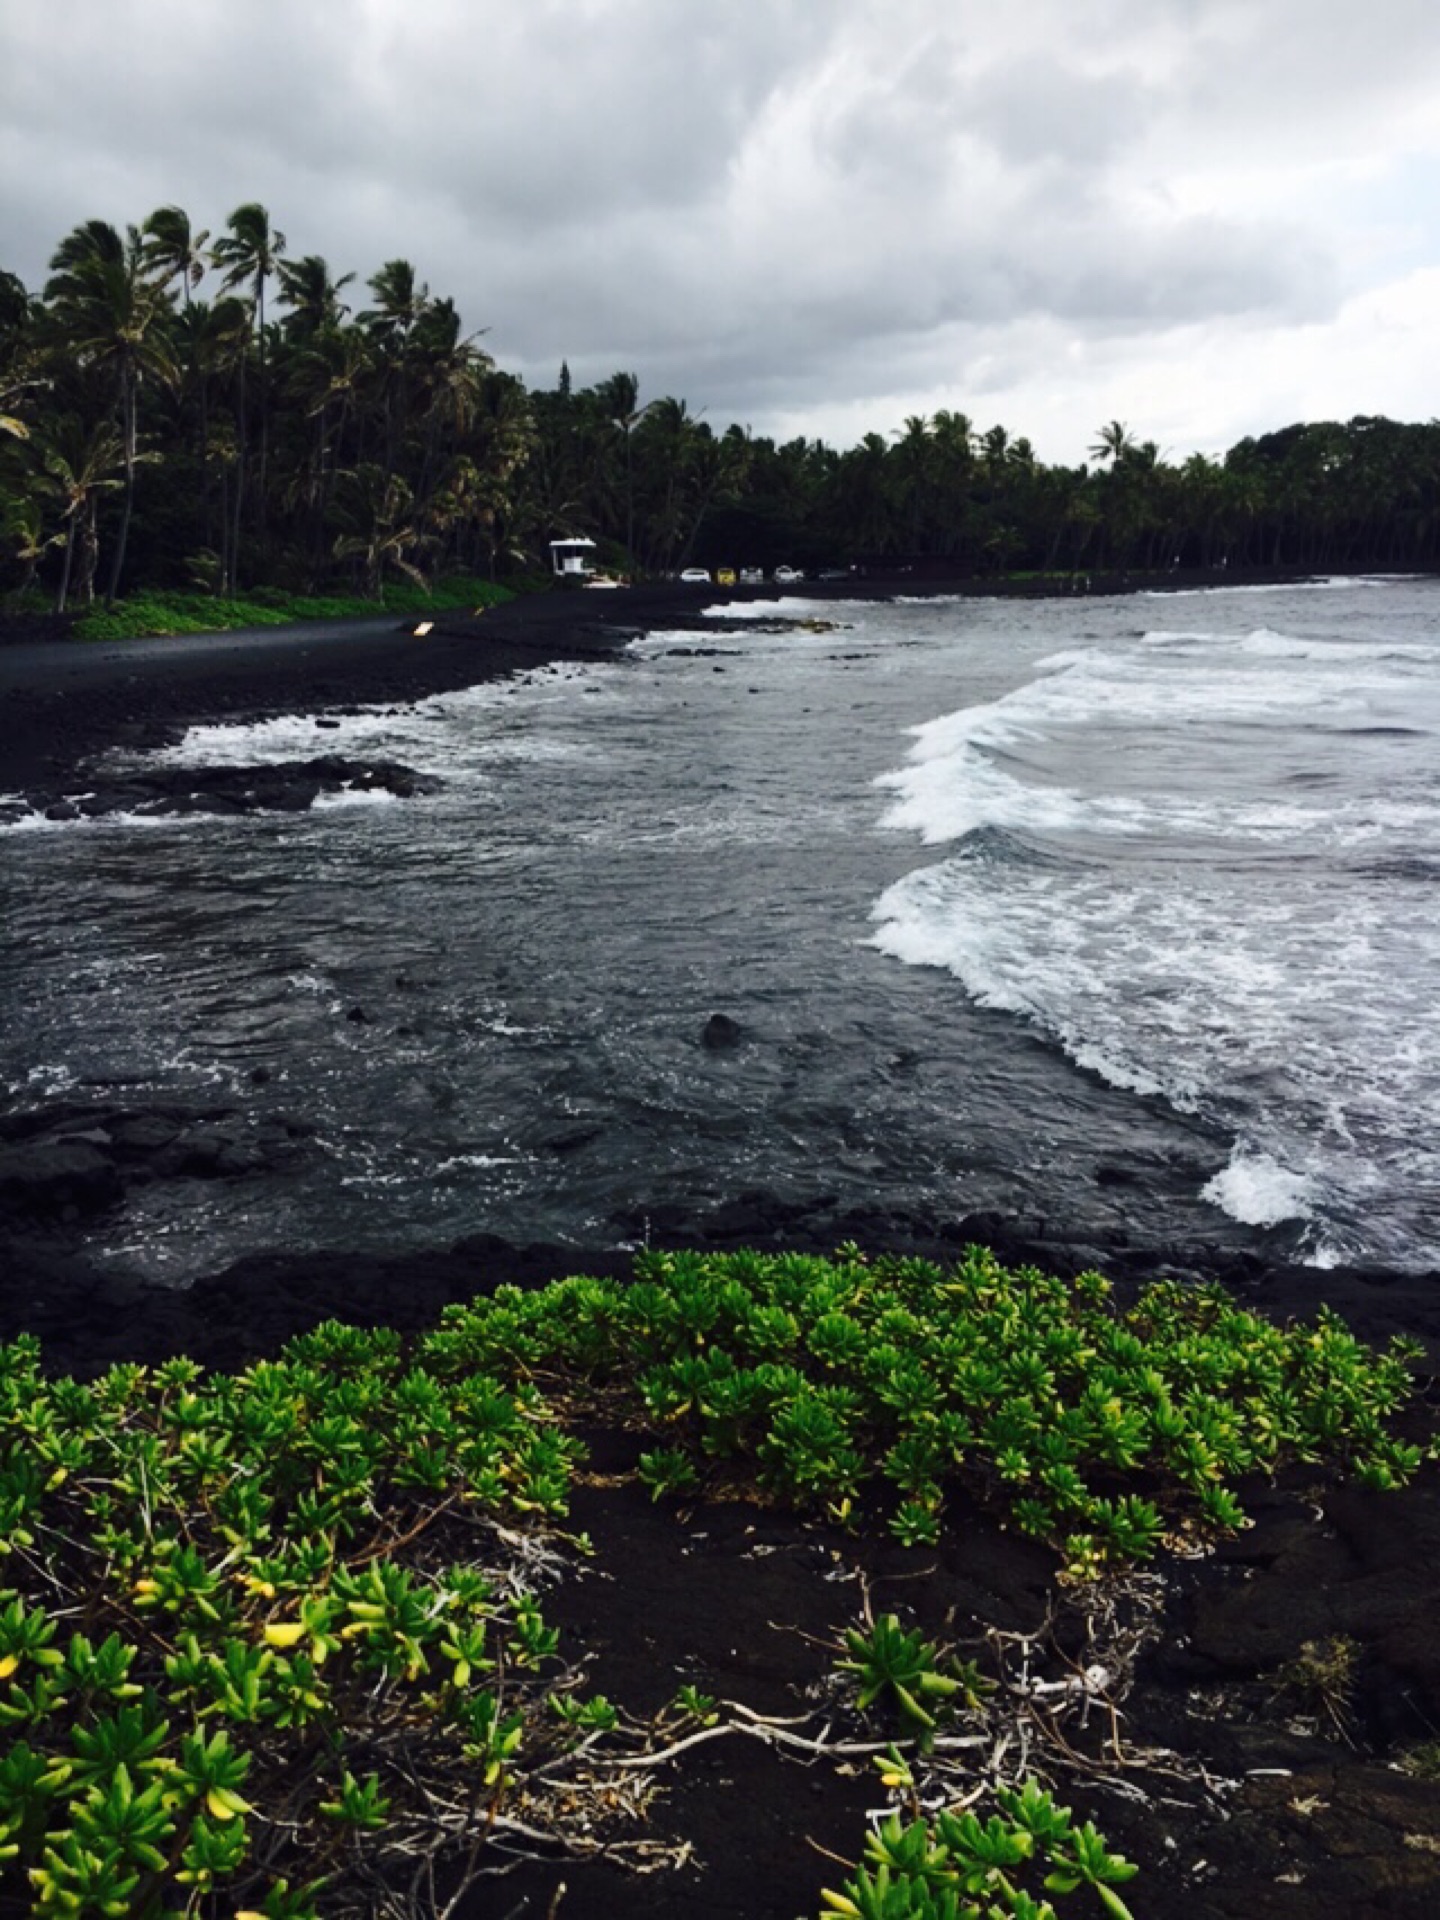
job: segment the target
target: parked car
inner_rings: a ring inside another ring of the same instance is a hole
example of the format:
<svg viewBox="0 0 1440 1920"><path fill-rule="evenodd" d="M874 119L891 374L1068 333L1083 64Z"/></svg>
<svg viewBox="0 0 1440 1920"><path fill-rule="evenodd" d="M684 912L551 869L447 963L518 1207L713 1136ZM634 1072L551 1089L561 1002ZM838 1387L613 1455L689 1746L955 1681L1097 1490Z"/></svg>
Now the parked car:
<svg viewBox="0 0 1440 1920"><path fill-rule="evenodd" d="M764 581L764 574L763 569L754 567L741 568L739 575L739 583L749 586L763 585Z"/></svg>
<svg viewBox="0 0 1440 1920"><path fill-rule="evenodd" d="M775 568L773 577L776 585L789 585L803 581L804 577L803 573L799 570L787 565L782 565Z"/></svg>
<svg viewBox="0 0 1440 1920"><path fill-rule="evenodd" d="M686 584L707 585L711 583L711 577L709 572L706 568L692 566L682 570L679 575L679 581Z"/></svg>
<svg viewBox="0 0 1440 1920"><path fill-rule="evenodd" d="M715 571L715 582L722 586L734 586L737 582L736 571L731 567L720 567Z"/></svg>

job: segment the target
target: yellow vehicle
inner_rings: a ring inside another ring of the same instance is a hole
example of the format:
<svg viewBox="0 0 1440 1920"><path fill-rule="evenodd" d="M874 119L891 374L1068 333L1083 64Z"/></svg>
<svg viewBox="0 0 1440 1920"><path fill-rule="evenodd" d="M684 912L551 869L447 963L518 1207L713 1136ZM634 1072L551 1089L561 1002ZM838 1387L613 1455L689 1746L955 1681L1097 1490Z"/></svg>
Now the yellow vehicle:
<svg viewBox="0 0 1440 1920"><path fill-rule="evenodd" d="M716 584L723 586L736 586L736 573L733 567L722 567L717 569L714 576Z"/></svg>

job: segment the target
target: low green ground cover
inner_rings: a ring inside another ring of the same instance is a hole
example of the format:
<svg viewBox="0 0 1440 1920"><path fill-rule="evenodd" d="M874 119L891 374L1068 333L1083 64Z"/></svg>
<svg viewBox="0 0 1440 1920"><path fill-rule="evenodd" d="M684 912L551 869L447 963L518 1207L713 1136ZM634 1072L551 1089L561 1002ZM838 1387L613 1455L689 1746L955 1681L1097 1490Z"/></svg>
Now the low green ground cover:
<svg viewBox="0 0 1440 1920"><path fill-rule="evenodd" d="M1028 1533L1055 1544L1077 1578L1150 1558L1167 1537L1243 1525L1238 1482L1294 1459L1326 1461L1378 1489L1402 1484L1420 1464L1421 1450L1394 1437L1389 1423L1410 1395L1413 1346L1400 1339L1376 1354L1323 1308L1313 1325L1282 1328L1240 1308L1222 1288L1157 1283L1123 1311L1098 1273L1063 1282L1028 1269L1012 1273L981 1249L949 1272L915 1258L868 1261L852 1248L835 1257L642 1253L631 1284L572 1278L534 1295L503 1288L489 1300L449 1310L421 1350L437 1371L495 1366L517 1377L563 1376L628 1421L650 1427L662 1442L643 1457L641 1472L656 1494L698 1491L717 1470L741 1463L772 1496L848 1521L862 1504L887 1511L891 1528L907 1545L933 1542L943 1521L947 1485L960 1481Z"/></svg>
<svg viewBox="0 0 1440 1920"><path fill-rule="evenodd" d="M1115 1889L1135 1877L1138 1867L1111 1851L1091 1822L1077 1826L1070 1811L1032 1781L1019 1789L999 1789L995 1797L1000 1810L984 1821L972 1811L939 1811L930 1819L917 1814L908 1824L894 1814L866 1839L865 1861L838 1891L825 1891L825 1920L981 1920L1046 1920L1055 1910L1045 1893L1064 1895L1085 1887L1093 1890L1110 1920L1133 1920L1129 1908Z"/></svg>
<svg viewBox="0 0 1440 1920"><path fill-rule="evenodd" d="M974 1251L953 1271L845 1250L835 1257L643 1254L628 1285L577 1277L534 1293L503 1286L415 1340L328 1323L238 1376L207 1374L189 1360L114 1368L92 1382L46 1378L34 1339L0 1347L0 1904L38 1915L168 1916L438 1913L446 1874L464 1883L492 1842L584 1829L584 1846L618 1850L645 1807L638 1780L696 1741L757 1727L717 1724L721 1706L687 1687L655 1724L638 1726L584 1687L543 1616L543 1590L588 1543L564 1531L579 1416L636 1427L654 1439L640 1471L656 1494L741 1474L760 1497L850 1522L882 1515L903 1539L932 1538L959 1482L1056 1547L1064 1579L1090 1588L1163 1546L1243 1523L1235 1483L1298 1457L1391 1487L1420 1463L1391 1427L1409 1392L1408 1349L1368 1350L1332 1315L1282 1329L1241 1310L1220 1290L1154 1286L1124 1309L1096 1274L1066 1284ZM897 1810L828 1907L867 1920L1006 1914L1039 1920L1072 1891L1125 1915L1116 1887L1135 1871L1035 1786L1007 1787L987 1823L968 1811L922 1817L913 1769L930 1763L959 1715L978 1720L995 1683L887 1615L848 1632L833 1665L851 1716ZM785 1723L784 1741L821 1757L838 1749Z"/></svg>
<svg viewBox="0 0 1440 1920"><path fill-rule="evenodd" d="M269 588L227 597L180 589L147 591L118 601L112 609L96 608L76 622L75 633L86 640L112 640L286 625L307 620L358 618L388 613L420 615L463 607L481 608L503 604L515 596L509 588L473 578L438 581L429 591L407 582L387 583L380 600L354 595L301 596Z"/></svg>

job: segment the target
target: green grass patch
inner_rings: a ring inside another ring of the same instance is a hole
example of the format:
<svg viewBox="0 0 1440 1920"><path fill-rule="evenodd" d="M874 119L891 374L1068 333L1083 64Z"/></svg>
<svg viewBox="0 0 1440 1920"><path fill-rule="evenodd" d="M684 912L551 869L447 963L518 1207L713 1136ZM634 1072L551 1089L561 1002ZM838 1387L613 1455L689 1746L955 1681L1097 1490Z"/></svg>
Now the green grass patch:
<svg viewBox="0 0 1440 1920"><path fill-rule="evenodd" d="M505 604L515 596L509 588L491 582L464 578L438 582L428 591L407 582L388 584L380 602L357 595L300 596L262 587L242 595L222 597L182 589L138 593L118 602L113 609L96 608L77 621L75 631L82 639L103 641L287 625L303 621L374 617L386 614L427 614L464 607L478 609Z"/></svg>

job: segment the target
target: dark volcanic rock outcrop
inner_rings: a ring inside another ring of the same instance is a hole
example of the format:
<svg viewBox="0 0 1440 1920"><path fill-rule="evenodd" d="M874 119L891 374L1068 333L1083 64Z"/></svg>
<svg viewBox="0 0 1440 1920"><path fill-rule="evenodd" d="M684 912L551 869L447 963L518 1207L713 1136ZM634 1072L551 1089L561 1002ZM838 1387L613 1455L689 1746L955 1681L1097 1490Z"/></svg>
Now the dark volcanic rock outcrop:
<svg viewBox="0 0 1440 1920"><path fill-rule="evenodd" d="M304 811L323 793L387 791L401 798L437 791L443 782L394 761L363 761L332 755L302 761L235 767L161 767L107 777L89 793L53 802L43 810L53 820L99 817L120 812L156 816L202 813L232 815L263 811Z"/></svg>
<svg viewBox="0 0 1440 1920"><path fill-rule="evenodd" d="M71 1105L0 1116L0 1231L80 1221L105 1212L122 1201L128 1188L161 1179L224 1179L277 1171L301 1154L308 1130L302 1123L278 1114L251 1118L230 1107L196 1110L178 1107L126 1109L105 1105Z"/></svg>

